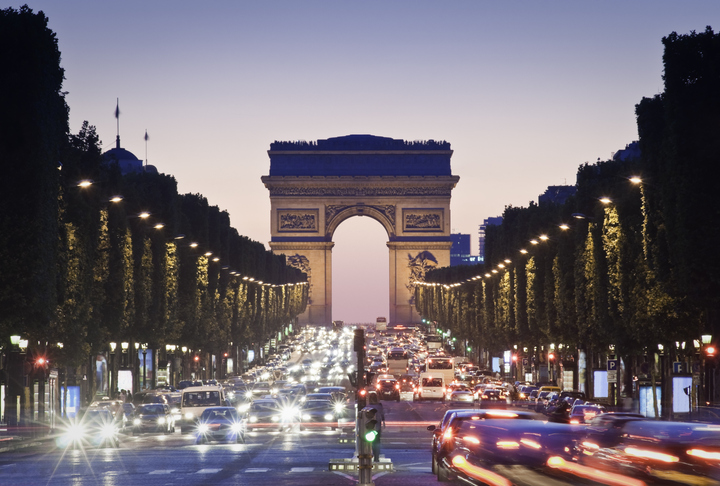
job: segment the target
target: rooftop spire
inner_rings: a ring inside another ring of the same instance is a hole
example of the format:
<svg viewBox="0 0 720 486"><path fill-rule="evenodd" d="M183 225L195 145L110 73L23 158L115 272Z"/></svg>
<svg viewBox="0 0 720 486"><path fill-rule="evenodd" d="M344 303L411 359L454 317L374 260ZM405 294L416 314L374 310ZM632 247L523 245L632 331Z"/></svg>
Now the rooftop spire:
<svg viewBox="0 0 720 486"><path fill-rule="evenodd" d="M117 98L117 101L115 113L115 117L117 121L117 129L116 144L116 148L121 148L120 146L119 125L119 117L120 113L119 106L119 98Z"/></svg>

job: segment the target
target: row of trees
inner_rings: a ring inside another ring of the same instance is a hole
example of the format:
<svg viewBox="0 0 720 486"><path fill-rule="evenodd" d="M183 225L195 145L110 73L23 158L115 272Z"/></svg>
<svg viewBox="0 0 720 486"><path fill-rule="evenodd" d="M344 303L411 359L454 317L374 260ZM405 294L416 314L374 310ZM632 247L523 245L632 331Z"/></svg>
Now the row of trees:
<svg viewBox="0 0 720 486"><path fill-rule="evenodd" d="M47 28L47 17L26 7L0 11L0 116L0 209L0 342L8 344L10 335L21 335L29 341L30 352L49 356L54 365L77 367L112 342L141 342L156 350L168 343L220 354L230 346L262 341L274 336L307 306L306 275L286 265L285 257L266 251L263 245L238 234L230 225L229 216L198 194L179 194L173 176L144 172L122 176L116 164L104 164L96 130L86 122L78 134L68 134L68 108L61 88L64 75L55 34ZM82 180L94 182L80 187Z"/></svg>
<svg viewBox="0 0 720 486"><path fill-rule="evenodd" d="M694 353L693 344L703 333L717 336L720 295L720 202L714 190L718 185L715 174L720 146L720 37L708 27L704 32L664 37L665 92L636 105L640 155L584 165L578 168L576 194L563 204L530 204L528 208L506 207L501 225L487 228L485 263L474 267L455 267L433 270L416 290L417 310L424 316L439 322L456 336L492 352L557 343L607 354L612 344L620 356L641 355L663 349L674 349L678 356Z"/></svg>

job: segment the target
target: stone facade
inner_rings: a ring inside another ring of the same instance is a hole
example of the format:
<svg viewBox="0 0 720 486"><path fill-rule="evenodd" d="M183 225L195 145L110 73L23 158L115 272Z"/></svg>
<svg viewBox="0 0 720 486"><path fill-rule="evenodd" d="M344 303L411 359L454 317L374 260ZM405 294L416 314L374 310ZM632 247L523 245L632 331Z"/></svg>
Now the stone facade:
<svg viewBox="0 0 720 486"><path fill-rule="evenodd" d="M272 239L269 244L273 252L285 254L289 262L307 273L310 281L310 301L307 312L301 316L300 323L328 325L332 322L332 262L333 234L342 222L354 216L368 216L378 221L388 233L390 296L389 324L410 324L420 322L414 306L414 281L422 280L429 269L450 265L450 206L451 192L460 178L450 173L451 150L446 142L407 142L380 137L362 136L349 136L309 143L275 142L268 153L271 160L271 175L261 178L270 194ZM319 175L324 168L328 175Z"/></svg>

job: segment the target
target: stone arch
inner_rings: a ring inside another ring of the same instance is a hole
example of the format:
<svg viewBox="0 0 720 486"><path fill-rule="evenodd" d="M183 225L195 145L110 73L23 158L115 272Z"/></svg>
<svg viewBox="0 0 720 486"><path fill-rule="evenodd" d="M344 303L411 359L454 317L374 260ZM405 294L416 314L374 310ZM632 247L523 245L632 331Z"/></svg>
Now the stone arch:
<svg viewBox="0 0 720 486"><path fill-rule="evenodd" d="M420 318L414 307L414 282L423 276L429 265L450 266L450 207L451 191L460 179L450 171L451 145L446 142L411 142L367 135L352 135L313 142L274 142L270 148L270 174L261 178L271 196L271 240L269 244L273 252L286 255L290 263L295 264L308 274L310 285L310 303L307 310L299 319L301 324L330 325L332 320L332 261L333 235L341 223L354 216L369 216L383 226L388 236L390 295L390 324L417 324Z"/></svg>
<svg viewBox="0 0 720 486"><path fill-rule="evenodd" d="M389 239L395 238L395 205L389 205L377 206L361 204L353 205L332 205L326 206L325 212L326 216L325 222L326 230L325 236L331 242L335 232L342 222L355 216L367 216L375 220L381 224L385 230Z"/></svg>

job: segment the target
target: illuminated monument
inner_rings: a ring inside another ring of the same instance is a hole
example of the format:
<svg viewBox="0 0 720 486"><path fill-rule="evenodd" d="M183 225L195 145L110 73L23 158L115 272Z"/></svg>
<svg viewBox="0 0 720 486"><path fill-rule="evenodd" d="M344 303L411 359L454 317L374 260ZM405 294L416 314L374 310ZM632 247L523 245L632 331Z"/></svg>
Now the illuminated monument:
<svg viewBox="0 0 720 486"><path fill-rule="evenodd" d="M367 216L376 220L384 227L388 235L390 294L390 324L407 324L420 322L414 307L414 281L423 280L426 272L435 267L450 266L450 203L452 190L460 178L451 174L451 150L448 142L412 142L368 135L350 135L313 142L275 142L270 145L270 174L261 178L270 193L271 205L271 248L274 253L286 255L289 263L306 272L310 281L310 304L299 322L330 325L332 317L332 262L333 234L342 222L354 216Z"/></svg>

